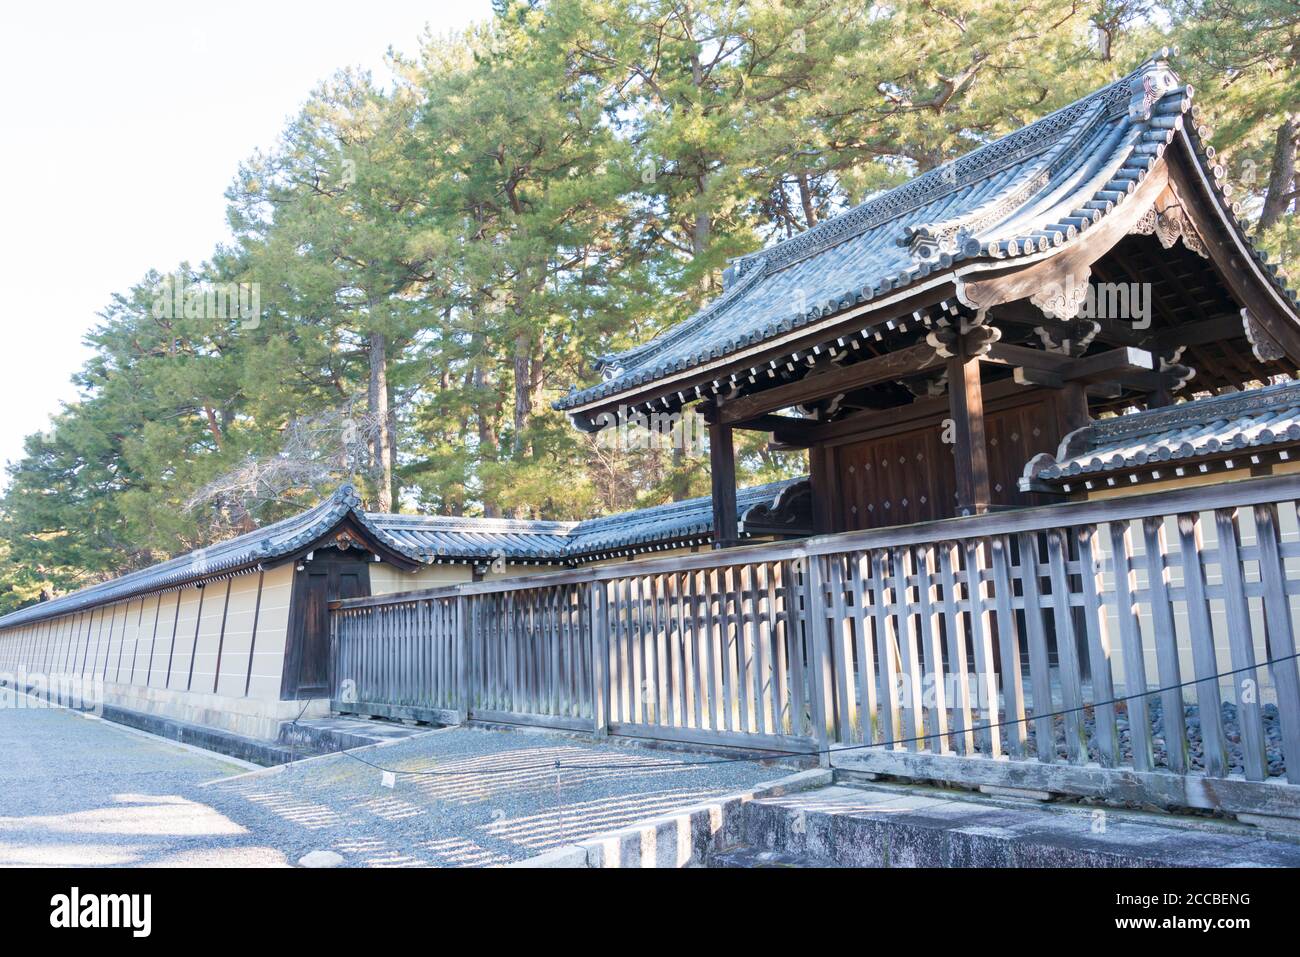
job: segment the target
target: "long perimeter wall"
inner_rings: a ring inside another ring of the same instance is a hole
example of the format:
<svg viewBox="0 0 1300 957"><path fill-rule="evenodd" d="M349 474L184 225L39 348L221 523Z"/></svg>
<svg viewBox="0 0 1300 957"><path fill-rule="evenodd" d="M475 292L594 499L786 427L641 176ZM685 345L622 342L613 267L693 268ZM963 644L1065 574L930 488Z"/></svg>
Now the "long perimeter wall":
<svg viewBox="0 0 1300 957"><path fill-rule="evenodd" d="M269 570L245 574L195 587L166 590L0 632L0 670L16 678L55 680L62 676L102 682L104 703L260 738L274 738L280 721L295 717L303 704L279 701L295 565L290 563Z"/></svg>

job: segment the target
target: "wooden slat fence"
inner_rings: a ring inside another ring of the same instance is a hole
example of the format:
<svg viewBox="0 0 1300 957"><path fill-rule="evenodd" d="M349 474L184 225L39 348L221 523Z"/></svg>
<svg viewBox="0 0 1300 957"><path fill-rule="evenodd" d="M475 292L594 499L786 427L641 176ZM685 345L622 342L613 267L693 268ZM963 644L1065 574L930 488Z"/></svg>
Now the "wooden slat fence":
<svg viewBox="0 0 1300 957"><path fill-rule="evenodd" d="M336 609L331 612L333 697L336 710L456 724L465 719L461 690L465 653L461 616L462 604L454 597L441 597L360 609Z"/></svg>
<svg viewBox="0 0 1300 957"><path fill-rule="evenodd" d="M382 708L444 710L457 719L504 721L768 751L818 752L833 766L923 779L1017 787L1145 802L1300 816L1300 668L1293 656L1300 581L1300 476L1284 476L1155 494L1047 507L488 582L335 603L336 681L352 680L357 696L344 710L391 714Z"/></svg>
<svg viewBox="0 0 1300 957"><path fill-rule="evenodd" d="M593 584L607 692L608 732L704 744L734 745L803 752L811 749L810 724L805 704L804 656L800 647L798 575L789 560L757 560L704 569L626 573Z"/></svg>
<svg viewBox="0 0 1300 957"><path fill-rule="evenodd" d="M469 669L463 693L466 709L477 719L587 731L593 727L591 621L588 610L589 590L573 582L552 587L540 587L472 595L464 600L472 639L469 643Z"/></svg>

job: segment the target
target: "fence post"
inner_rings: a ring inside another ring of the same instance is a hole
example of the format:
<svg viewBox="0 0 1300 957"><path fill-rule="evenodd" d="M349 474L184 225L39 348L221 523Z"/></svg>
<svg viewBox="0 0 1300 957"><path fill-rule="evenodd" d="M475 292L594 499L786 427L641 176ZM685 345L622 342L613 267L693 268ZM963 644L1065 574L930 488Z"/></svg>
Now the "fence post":
<svg viewBox="0 0 1300 957"><path fill-rule="evenodd" d="M333 710L333 702L339 701L338 670L338 662L340 646L339 637L339 623L342 613L336 608L331 608L328 614L328 619L330 623L330 649L328 679L329 689L329 696L331 700L331 710Z"/></svg>
<svg viewBox="0 0 1300 957"><path fill-rule="evenodd" d="M803 558L804 572L802 577L804 613L801 617L807 641L809 660L807 672L811 680L809 698L813 736L819 755L819 764L824 767L829 766L829 747L834 719L834 675L826 627L825 590L819 556L808 555Z"/></svg>
<svg viewBox="0 0 1300 957"><path fill-rule="evenodd" d="M456 598L458 682L457 698L461 715L461 723L466 724L470 719L472 669L471 665L472 635L472 616L468 597L459 594Z"/></svg>
<svg viewBox="0 0 1300 957"><path fill-rule="evenodd" d="M608 614L604 582L594 581L587 584L590 651L589 659L592 664L592 683L593 733L598 739L608 736L609 713L608 702Z"/></svg>

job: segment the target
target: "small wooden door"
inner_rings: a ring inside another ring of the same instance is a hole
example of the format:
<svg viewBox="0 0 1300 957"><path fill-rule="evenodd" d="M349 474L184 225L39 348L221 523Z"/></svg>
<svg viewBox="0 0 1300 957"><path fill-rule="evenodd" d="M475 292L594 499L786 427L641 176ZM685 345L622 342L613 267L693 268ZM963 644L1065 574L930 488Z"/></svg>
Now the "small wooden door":
<svg viewBox="0 0 1300 957"><path fill-rule="evenodd" d="M339 551L331 549L319 553L310 561L303 562L303 570L295 573L280 698L287 700L329 696L331 691L329 602L336 600L370 595L369 555L358 551Z"/></svg>

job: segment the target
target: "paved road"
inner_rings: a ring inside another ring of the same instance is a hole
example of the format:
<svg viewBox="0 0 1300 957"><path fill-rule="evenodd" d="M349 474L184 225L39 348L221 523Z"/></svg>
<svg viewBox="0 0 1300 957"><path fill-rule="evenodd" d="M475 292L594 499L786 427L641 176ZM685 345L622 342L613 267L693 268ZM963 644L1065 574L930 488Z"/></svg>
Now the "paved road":
<svg viewBox="0 0 1300 957"><path fill-rule="evenodd" d="M522 858L706 798L736 791L791 772L790 767L743 764L695 764L701 757L529 732L446 729L361 753L367 760L397 770L435 773L398 775L393 788L384 787L382 771L340 754L250 776L230 761L59 710L5 709L0 718L0 864L275 866L293 863L312 850L335 851L353 866L490 866ZM556 781L555 761L565 767Z"/></svg>

